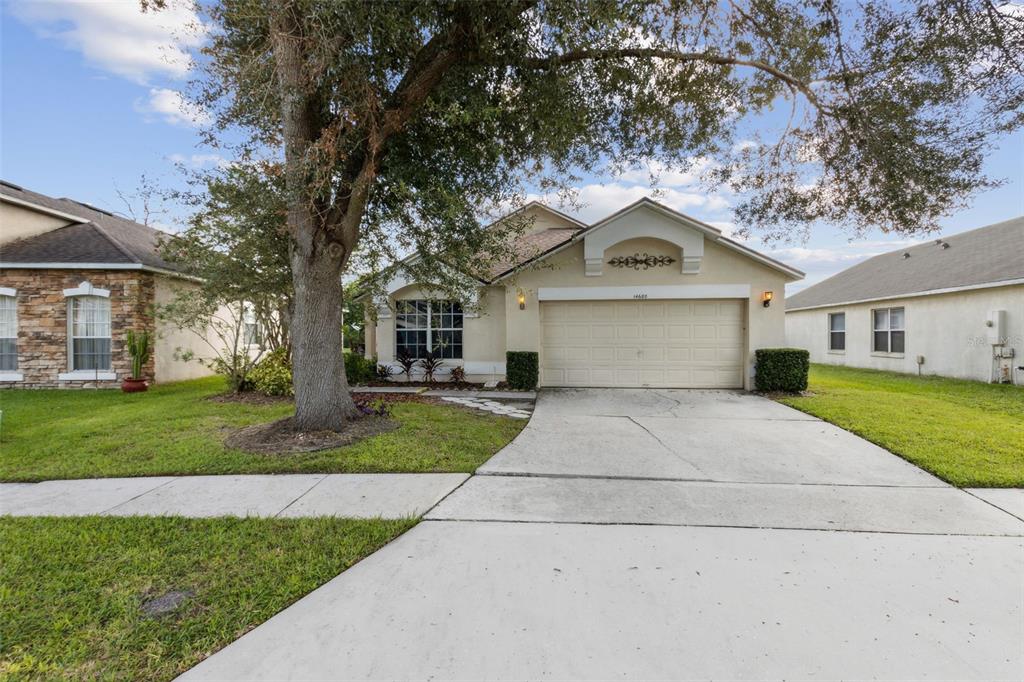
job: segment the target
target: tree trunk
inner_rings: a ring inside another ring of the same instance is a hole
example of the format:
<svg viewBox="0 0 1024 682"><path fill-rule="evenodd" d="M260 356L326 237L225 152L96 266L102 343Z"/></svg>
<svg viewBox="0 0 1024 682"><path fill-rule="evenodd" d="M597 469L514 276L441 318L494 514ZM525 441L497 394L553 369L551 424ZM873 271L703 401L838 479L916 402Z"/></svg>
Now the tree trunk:
<svg viewBox="0 0 1024 682"><path fill-rule="evenodd" d="M295 1L271 4L270 20L280 94L288 206L287 224L292 237L291 258L294 295L291 327L293 378L296 409L294 424L300 430L344 430L347 421L358 413L347 386L342 345L342 295L341 272L349 253L329 237L321 215L315 215L309 185L310 176L307 154L322 131L320 100L305 78L304 37L300 19L303 9Z"/></svg>
<svg viewBox="0 0 1024 682"><path fill-rule="evenodd" d="M291 256L295 290L294 313L291 329L293 379L295 394L295 428L307 431L327 430L340 431L344 429L347 421L359 414L347 386L342 345L342 317L343 295L340 263L323 249L317 249L311 254L302 253L302 248L295 247Z"/></svg>

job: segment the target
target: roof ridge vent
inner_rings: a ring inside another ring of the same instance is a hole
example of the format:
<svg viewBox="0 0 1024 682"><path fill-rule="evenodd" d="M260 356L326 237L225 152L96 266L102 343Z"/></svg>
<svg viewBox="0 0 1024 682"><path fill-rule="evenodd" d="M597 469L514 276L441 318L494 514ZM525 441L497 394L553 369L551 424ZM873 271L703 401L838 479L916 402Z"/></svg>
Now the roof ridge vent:
<svg viewBox="0 0 1024 682"><path fill-rule="evenodd" d="M2 180L0 180L0 184L7 187L20 191L24 191L24 188L20 186L10 182Z"/></svg>

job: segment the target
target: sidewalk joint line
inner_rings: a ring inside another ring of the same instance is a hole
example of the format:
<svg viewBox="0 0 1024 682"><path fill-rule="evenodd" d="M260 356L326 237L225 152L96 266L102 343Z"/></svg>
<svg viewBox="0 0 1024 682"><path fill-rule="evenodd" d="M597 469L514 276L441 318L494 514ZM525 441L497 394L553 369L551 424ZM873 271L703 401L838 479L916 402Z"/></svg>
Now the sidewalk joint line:
<svg viewBox="0 0 1024 682"><path fill-rule="evenodd" d="M105 515L122 506L151 493L181 478L188 478L185 476L173 476L168 480L132 497L109 508L98 513L98 515ZM84 480L108 480L106 479L81 479Z"/></svg>
<svg viewBox="0 0 1024 682"><path fill-rule="evenodd" d="M271 517L269 518L279 518L282 513L310 492L322 482L331 474L325 473L305 491L300 494Z"/></svg>
<svg viewBox="0 0 1024 682"><path fill-rule="evenodd" d="M903 535L935 537L973 537L1006 538L1020 541L1024 540L1024 535L984 533L944 533L934 532L851 529L836 528L832 529L789 526L764 526L746 525L637 522L585 521L525 520L490 518L479 518L475 519L450 517L436 518L424 518L422 522L455 523L494 523L548 525L613 526L688 528L719 528L749 530L791 531L835 533L849 533L891 535Z"/></svg>
<svg viewBox="0 0 1024 682"><path fill-rule="evenodd" d="M537 478L627 481L661 482L744 485L788 486L875 488L921 489L932 490L952 489L958 490L953 486L947 484L935 485L911 484L836 483L824 482L786 482L727 480L623 475L612 476L593 474L576 474L488 471L477 471L477 476L520 478Z"/></svg>
<svg viewBox="0 0 1024 682"><path fill-rule="evenodd" d="M1024 522L1024 519L1016 514L974 493L966 488L960 488L961 491L1009 515L1014 518Z"/></svg>

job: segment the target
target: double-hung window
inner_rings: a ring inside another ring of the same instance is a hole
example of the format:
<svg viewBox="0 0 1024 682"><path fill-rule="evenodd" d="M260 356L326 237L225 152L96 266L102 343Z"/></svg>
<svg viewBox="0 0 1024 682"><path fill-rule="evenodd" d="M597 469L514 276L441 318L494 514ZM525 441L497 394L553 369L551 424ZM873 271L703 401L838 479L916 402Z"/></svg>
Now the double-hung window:
<svg viewBox="0 0 1024 682"><path fill-rule="evenodd" d="M873 351L881 353L903 353L905 348L905 322L904 307L888 308L876 309L872 311L873 319Z"/></svg>
<svg viewBox="0 0 1024 682"><path fill-rule="evenodd" d="M18 364L17 341L17 308L15 294L0 294L0 372L12 372L17 370Z"/></svg>
<svg viewBox="0 0 1024 682"><path fill-rule="evenodd" d="M832 313L828 315L829 329L829 334L828 347L830 351L844 351L846 334L845 325L845 313Z"/></svg>
<svg viewBox="0 0 1024 682"><path fill-rule="evenodd" d="M437 357L447 359L461 359L463 355L463 312L461 304L455 301L433 300L401 300L396 302L396 356L407 355L413 358L423 358L432 353Z"/></svg>
<svg viewBox="0 0 1024 682"><path fill-rule="evenodd" d="M111 313L110 298L100 296L82 295L69 298L69 340L70 370L75 371L109 371L111 367Z"/></svg>

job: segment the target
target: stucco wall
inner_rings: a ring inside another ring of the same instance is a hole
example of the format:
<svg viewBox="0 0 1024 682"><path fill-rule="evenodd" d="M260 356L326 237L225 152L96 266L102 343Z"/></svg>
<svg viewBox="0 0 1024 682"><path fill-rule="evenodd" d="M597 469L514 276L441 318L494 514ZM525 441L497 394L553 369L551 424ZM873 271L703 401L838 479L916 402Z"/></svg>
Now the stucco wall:
<svg viewBox="0 0 1024 682"><path fill-rule="evenodd" d="M207 376L213 373L210 368L202 364L197 360L212 358L215 354L209 343L219 345L219 341L211 329L206 336L208 343L192 331L181 329L168 321L158 319L156 324L157 336L155 347L155 381L160 382L171 382ZM158 308L171 302L181 290L193 289L197 286L185 280L157 276L155 280L155 303ZM181 359L181 353L192 352L194 357L188 361Z"/></svg>
<svg viewBox="0 0 1024 682"><path fill-rule="evenodd" d="M600 276L585 276L583 244L576 244L547 259L547 267L519 273L507 283L506 308L507 341L509 350L540 350L540 309L537 290L542 287L633 286L750 284L750 294L747 306L747 387L750 388L753 369L753 351L758 348L780 346L785 343L784 292L786 277L780 273L728 248L706 240L700 272L695 274L681 274L678 246L656 239L638 238L624 241L610 247L604 252L605 263ZM652 255L670 255L678 261L674 264L642 271L608 266L607 261L617 256L628 256L645 252ZM775 296L770 307L764 308L760 300L763 291L772 291ZM525 293L527 301L525 310L519 310L517 296L519 289Z"/></svg>
<svg viewBox="0 0 1024 682"><path fill-rule="evenodd" d="M465 315L463 323L463 360L444 360L445 375L453 366L461 365L465 368L469 381L483 381L502 378L505 370L505 287L486 287L481 290L479 311L475 314ZM367 354L373 355L370 344L372 339L376 340L375 353L379 363L395 363L395 322L392 311L386 317L379 317L372 333L367 336ZM440 294L412 285L395 291L389 298L392 308L395 301L434 298Z"/></svg>
<svg viewBox="0 0 1024 682"><path fill-rule="evenodd" d="M1012 363L1014 367L1024 363L1024 284L969 291L790 312L786 314L786 331L787 345L809 349L813 362L913 373L918 373L917 356L923 355L926 361L920 368L921 373L988 381L992 368L992 354L986 335L985 321L989 310L1006 310L1008 345L1014 348L1017 356ZM905 351L901 356L872 353L872 308L903 307L905 311ZM846 312L846 350L842 352L829 351L827 339L828 313ZM1017 372L1018 381L1024 381L1024 374Z"/></svg>
<svg viewBox="0 0 1024 682"><path fill-rule="evenodd" d="M467 368L472 366L475 374L504 374L505 350L540 350L540 310L537 291L542 287L642 286L744 284L750 287L745 324L748 331L746 385L750 387L753 368L753 349L785 345L784 293L786 280L784 275L724 246L706 240L700 273L682 274L679 246L658 239L638 238L616 243L605 251L605 265L600 276L585 275L583 245L576 244L549 258L540 267L518 273L498 286L487 287L485 299L486 305L480 317L465 319L464 355ZM644 270L610 267L606 261L617 256L627 256L644 252L654 255L669 255L677 260L672 265ZM377 355L380 362L393 362L395 330L393 317L378 319L375 330ZM392 300L430 297L416 286L408 286L393 293ZM775 297L770 308L764 308L760 300L764 291L772 291ZM526 307L521 311L517 300L520 290L526 295ZM483 371L487 365L495 369Z"/></svg>
<svg viewBox="0 0 1024 682"><path fill-rule="evenodd" d="M40 234L71 224L70 221L6 202L0 200L0 244L6 243Z"/></svg>

